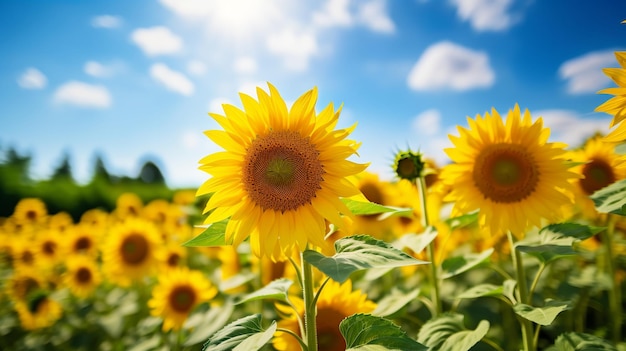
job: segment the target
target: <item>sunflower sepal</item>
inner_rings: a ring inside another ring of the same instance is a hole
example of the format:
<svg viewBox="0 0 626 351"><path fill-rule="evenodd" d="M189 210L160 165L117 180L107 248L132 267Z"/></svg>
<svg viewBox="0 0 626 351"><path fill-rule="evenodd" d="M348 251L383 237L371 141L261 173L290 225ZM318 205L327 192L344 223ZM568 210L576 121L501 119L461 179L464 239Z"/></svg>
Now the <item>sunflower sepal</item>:
<svg viewBox="0 0 626 351"><path fill-rule="evenodd" d="M238 349L253 351L259 350L269 342L273 337L277 329L277 325L276 321L272 321L271 325L266 329L262 327L262 318L261 314L255 314L249 316L243 317L225 326L210 337L203 345L202 351L222 351L231 350L238 346Z"/></svg>
<svg viewBox="0 0 626 351"><path fill-rule="evenodd" d="M352 273L360 270L374 268L393 268L421 264L427 264L429 262L416 259L402 251L397 249L385 242L374 238L368 235L355 235L339 239L335 243L335 247L336 253L332 256L326 256L314 250L305 250L303 253L304 260L315 267L335 281L342 283L347 280Z"/></svg>
<svg viewBox="0 0 626 351"><path fill-rule="evenodd" d="M381 317L369 314L359 313L346 318L340 323L339 327L340 331L346 342L346 351L354 351L367 349L386 350L413 350L417 351L424 350L428 350L429 348L410 338L402 329L391 321Z"/></svg>

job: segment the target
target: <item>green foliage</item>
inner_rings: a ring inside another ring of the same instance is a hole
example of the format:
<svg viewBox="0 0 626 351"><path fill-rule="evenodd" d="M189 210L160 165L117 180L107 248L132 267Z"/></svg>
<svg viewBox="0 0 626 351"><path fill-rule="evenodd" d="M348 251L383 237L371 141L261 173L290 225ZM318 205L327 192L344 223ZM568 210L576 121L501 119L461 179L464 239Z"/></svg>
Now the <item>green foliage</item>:
<svg viewBox="0 0 626 351"><path fill-rule="evenodd" d="M616 347L606 340L586 333L567 332L560 335L553 346L549 347L546 351L617 351Z"/></svg>
<svg viewBox="0 0 626 351"><path fill-rule="evenodd" d="M569 308L569 302L549 300L543 307L535 307L520 303L514 306L514 310L518 315L535 323L546 326L551 325L559 314Z"/></svg>
<svg viewBox="0 0 626 351"><path fill-rule="evenodd" d="M428 348L407 336L405 332L392 322L384 318L366 314L356 314L346 318L340 323L339 328L346 342L346 351L382 351L427 350Z"/></svg>
<svg viewBox="0 0 626 351"><path fill-rule="evenodd" d="M597 211L603 213L608 213L617 214L622 216L626 216L626 179L623 179L597 191L590 196L594 203Z"/></svg>
<svg viewBox="0 0 626 351"><path fill-rule="evenodd" d="M456 313L446 313L427 322L420 330L418 334L417 340L430 348L428 350L446 350L467 351L480 341L488 332L490 324L488 321L484 320L479 323L475 330L469 330L464 327L464 316Z"/></svg>
<svg viewBox="0 0 626 351"><path fill-rule="evenodd" d="M251 293L245 295L241 297L236 300L236 304L240 304L245 302L264 299L272 299L282 301L288 301L288 291L290 287L293 283L290 279L282 278L271 282L267 285L258 290Z"/></svg>
<svg viewBox="0 0 626 351"><path fill-rule="evenodd" d="M227 325L218 331L207 340L203 347L202 351L257 351L270 341L277 328L277 324L274 320L268 329L264 329L261 324L261 314L256 314L241 318Z"/></svg>
<svg viewBox="0 0 626 351"><path fill-rule="evenodd" d="M224 220L210 224L202 233L184 243L183 242L183 246L193 247L214 246L220 246L227 245L225 238L225 232L228 219Z"/></svg>

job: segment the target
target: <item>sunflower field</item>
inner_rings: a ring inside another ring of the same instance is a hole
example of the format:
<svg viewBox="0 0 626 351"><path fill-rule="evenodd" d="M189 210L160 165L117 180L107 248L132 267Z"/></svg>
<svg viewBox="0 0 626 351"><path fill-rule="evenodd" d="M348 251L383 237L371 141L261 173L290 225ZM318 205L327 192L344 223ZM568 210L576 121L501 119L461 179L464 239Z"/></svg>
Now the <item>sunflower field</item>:
<svg viewBox="0 0 626 351"><path fill-rule="evenodd" d="M392 166L397 178L388 181L367 170L368 165L355 157L362 142L349 139L354 127L337 129L340 111L331 104L317 111L317 88L304 92L289 109L277 89L269 83L267 90L257 87L257 97L241 94L242 109L225 103L222 112L209 113L222 129L204 132L222 150L200 159L200 167L209 177L198 189L175 191L170 199L143 200L133 191L117 196L113 209L91 208L76 219L62 211L52 213L43 198L22 197L9 216L0 220L0 350L301 350L305 351L460 350L626 350L625 303L626 253L626 52L615 52L620 67L603 70L618 86L599 92L613 96L595 109L613 116L610 134L593 136L575 148L550 139L550 130L540 118L518 104L505 111L489 111L470 119L449 138L454 146L445 150L451 161L442 166L415 150L399 150Z"/></svg>

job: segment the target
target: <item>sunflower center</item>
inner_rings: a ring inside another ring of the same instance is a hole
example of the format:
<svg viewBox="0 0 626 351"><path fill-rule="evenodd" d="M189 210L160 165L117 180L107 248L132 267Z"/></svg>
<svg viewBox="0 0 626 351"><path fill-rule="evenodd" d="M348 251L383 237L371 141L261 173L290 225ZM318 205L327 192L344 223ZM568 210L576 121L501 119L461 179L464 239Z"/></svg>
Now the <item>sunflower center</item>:
<svg viewBox="0 0 626 351"><path fill-rule="evenodd" d="M148 255L149 251L148 242L145 237L139 234L131 234L123 240L121 247L121 255L123 260L127 263L133 265L141 264L145 260Z"/></svg>
<svg viewBox="0 0 626 351"><path fill-rule="evenodd" d="M174 310L178 312L185 313L189 312L195 303L196 297L196 293L190 286L182 285L183 286L178 286L173 289L169 296L169 304Z"/></svg>
<svg viewBox="0 0 626 351"><path fill-rule="evenodd" d="M36 211L32 210L28 210L25 215L28 220L32 221L36 220L38 216Z"/></svg>
<svg viewBox="0 0 626 351"><path fill-rule="evenodd" d="M512 203L521 201L533 193L537 185L539 177L539 172L537 166L533 157L523 146L514 144L500 143L502 144L495 144L485 147L476 159L472 175L475 184L485 198L487 198L497 203Z"/></svg>
<svg viewBox="0 0 626 351"><path fill-rule="evenodd" d="M584 165L582 172L584 178L580 180L580 184L585 193L589 195L593 194L594 192L611 184L617 180L610 164L600 159L593 159Z"/></svg>
<svg viewBox="0 0 626 351"><path fill-rule="evenodd" d="M332 308L325 308L321 307L318 311L316 318L318 333L318 342L320 350L335 351L344 351L346 347L345 341L339 329L339 324L346 316L346 315Z"/></svg>
<svg viewBox="0 0 626 351"><path fill-rule="evenodd" d="M376 184L370 183L366 183L361 185L359 189L368 201L378 204L383 205L384 198L382 193L380 189ZM362 217L371 220L378 218L378 214L372 214L368 215L362 215Z"/></svg>
<svg viewBox="0 0 626 351"><path fill-rule="evenodd" d="M82 284L86 284L92 281L92 274L91 270L85 267L81 267L76 271L75 276L77 282Z"/></svg>
<svg viewBox="0 0 626 351"><path fill-rule="evenodd" d="M30 251L24 251L21 256L21 259L23 263L28 264L32 264L34 261L34 256L32 252Z"/></svg>
<svg viewBox="0 0 626 351"><path fill-rule="evenodd" d="M46 241L43 245L43 252L48 255L54 255L55 251L56 253L57 244L54 242L50 241Z"/></svg>
<svg viewBox="0 0 626 351"><path fill-rule="evenodd" d="M89 250L91 246L91 241L89 238L85 237L81 237L77 240L76 241L74 247L77 252L80 252Z"/></svg>
<svg viewBox="0 0 626 351"><path fill-rule="evenodd" d="M319 152L311 142L309 138L304 138L296 131L273 131L254 140L248 149L244 160L243 179L245 189L252 201L265 210L272 210L284 212L294 210L310 202L316 195L317 190L321 188L322 177L324 170L319 159Z"/></svg>
<svg viewBox="0 0 626 351"><path fill-rule="evenodd" d="M167 265L171 267L176 267L178 264L180 260L180 255L176 253L171 253L168 257L167 261Z"/></svg>

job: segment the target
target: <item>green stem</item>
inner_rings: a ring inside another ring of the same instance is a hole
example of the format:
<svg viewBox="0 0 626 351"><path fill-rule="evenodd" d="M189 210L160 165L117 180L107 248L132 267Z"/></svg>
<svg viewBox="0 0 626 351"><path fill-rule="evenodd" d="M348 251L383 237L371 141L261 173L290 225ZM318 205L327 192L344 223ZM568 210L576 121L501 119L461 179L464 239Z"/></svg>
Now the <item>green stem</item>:
<svg viewBox="0 0 626 351"><path fill-rule="evenodd" d="M515 247L515 240L511 232L507 232L507 234L511 248L511 255L516 274L518 299L520 303L531 305L531 301L527 286L526 277L521 254ZM535 346L533 340L533 327L532 322L523 317L519 317L521 324L522 339L524 348L525 351L535 351Z"/></svg>
<svg viewBox="0 0 626 351"><path fill-rule="evenodd" d="M605 250L606 262L606 267L607 273L612 281L611 288L609 292L609 304L611 323L611 331L612 339L614 343L621 341L622 311L621 298L621 286L619 280L617 279L615 266L616 264L613 251L613 240L615 224L615 217L609 213L607 221L607 229L601 233L601 239Z"/></svg>
<svg viewBox="0 0 626 351"><path fill-rule="evenodd" d="M542 262L537 272L536 273L530 288L529 292L529 296L533 296L535 290L538 283L539 279L541 275L545 269L547 265L543 262Z"/></svg>
<svg viewBox="0 0 626 351"><path fill-rule="evenodd" d="M305 328L307 351L318 351L317 338L316 315L316 306L314 294L314 284L312 271L312 267L309 263L305 261L303 256L301 257L302 265L303 293L305 309Z"/></svg>
<svg viewBox="0 0 626 351"><path fill-rule="evenodd" d="M481 341L486 344L490 346L494 349L498 351L504 351L504 349L502 348L496 343L492 340L488 338L484 337Z"/></svg>
<svg viewBox="0 0 626 351"><path fill-rule="evenodd" d="M438 266L435 257L435 241L433 240L428 244L427 250L428 260L431 262L430 267L430 278L432 285L433 317L437 317L442 311L442 303L440 294L440 290L438 272ZM422 209L422 222L425 229L429 227L430 225L428 217L427 198L427 189L424 176L420 176L416 180L419 191L420 201Z"/></svg>
<svg viewBox="0 0 626 351"><path fill-rule="evenodd" d="M304 351L308 351L308 347L307 346L304 342L301 337L292 331L288 329L284 328L277 328L277 331L283 332L288 334L292 336L297 340L300 345L302 350Z"/></svg>

